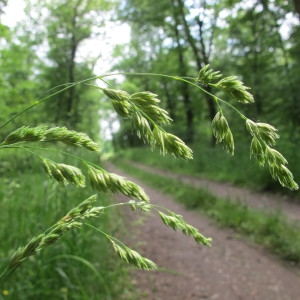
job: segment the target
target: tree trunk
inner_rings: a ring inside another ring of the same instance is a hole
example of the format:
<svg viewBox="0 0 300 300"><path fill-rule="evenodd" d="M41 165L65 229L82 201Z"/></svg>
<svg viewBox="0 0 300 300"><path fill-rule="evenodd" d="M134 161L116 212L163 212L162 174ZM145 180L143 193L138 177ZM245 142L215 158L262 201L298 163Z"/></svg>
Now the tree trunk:
<svg viewBox="0 0 300 300"><path fill-rule="evenodd" d="M184 4L183 0L177 0L177 4L179 11L183 24L186 37L188 42L191 47L197 67L197 72L205 65L209 63L209 54L206 49L205 45L203 32L202 28L203 24L199 19L197 21L199 29L199 40L201 47L199 48L197 47L197 43L195 39L192 35L188 24L186 18L184 10ZM205 97L208 110L209 118L211 120L213 119L217 112L214 101L209 95L205 94ZM215 139L213 135L211 135L211 139L212 145L215 145ZM211 88L206 86L205 90L211 93Z"/></svg>
<svg viewBox="0 0 300 300"><path fill-rule="evenodd" d="M167 82L163 77L162 82L162 86L163 84L166 100L166 106L170 116L173 121L175 118L175 104L172 96L170 95L167 83Z"/></svg>
<svg viewBox="0 0 300 300"><path fill-rule="evenodd" d="M181 90L183 98L185 110L186 128L186 132L185 141L188 143L192 143L194 139L194 114L192 108L192 104L190 99L189 90L189 86L186 82L182 82L181 86ZM175 27L174 25L174 28L177 46L178 59L179 63L180 76L184 77L187 76L187 67L184 60L184 51L180 41L180 36L178 28L179 24L178 14L177 13L174 8L173 12L174 12ZM173 7L175 7L174 4L174 0L173 3Z"/></svg>
<svg viewBox="0 0 300 300"><path fill-rule="evenodd" d="M295 10L298 14L299 20L300 18L300 0L293 0L293 2Z"/></svg>

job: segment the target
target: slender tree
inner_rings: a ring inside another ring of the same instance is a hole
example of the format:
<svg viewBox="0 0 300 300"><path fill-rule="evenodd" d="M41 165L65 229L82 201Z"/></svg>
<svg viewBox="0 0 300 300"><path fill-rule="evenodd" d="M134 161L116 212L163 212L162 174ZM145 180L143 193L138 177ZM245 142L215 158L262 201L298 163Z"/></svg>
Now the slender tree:
<svg viewBox="0 0 300 300"><path fill-rule="evenodd" d="M48 44L47 59L48 63L41 73L43 81L45 86L51 87L67 83L71 84L84 78L93 77L93 70L94 62L80 56L80 50L84 43L89 41L92 37L95 38L101 34L105 35L104 25L108 17L104 14L112 7L110 1L82 0L78 0L50 1L44 0L43 6L39 1L40 16L43 20L46 25L45 32L45 38L42 42ZM96 113L95 105L84 89L80 86L72 86L64 93L59 95L56 100L47 105L47 110L51 112L49 115L53 122L78 128L79 124L83 122L82 116ZM95 58L96 60L101 53L101 43L99 43L99 55L97 52ZM47 13L42 13L41 6L43 10L47 9Z"/></svg>

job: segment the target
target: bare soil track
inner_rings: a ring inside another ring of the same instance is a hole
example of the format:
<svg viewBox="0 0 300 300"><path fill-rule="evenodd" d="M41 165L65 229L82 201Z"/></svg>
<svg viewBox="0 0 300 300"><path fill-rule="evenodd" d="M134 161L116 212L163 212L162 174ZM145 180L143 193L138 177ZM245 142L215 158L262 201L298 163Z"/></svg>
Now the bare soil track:
<svg viewBox="0 0 300 300"><path fill-rule="evenodd" d="M157 215L147 215L139 227L133 227L132 231L138 231L136 239L140 242L139 249L141 254L155 261L161 269L157 271L134 271L132 276L137 287L141 292L141 299L154 300L191 300L195 299L202 300L206 299L235 300L300 300L300 279L298 271L285 265L261 248L235 236L234 232L215 226L212 221L196 212L187 210L173 201L171 197L164 195L153 189L146 186L138 180L134 179L112 165L109 165L109 170L132 180L144 188L153 203L163 206L183 216L187 222L198 228L206 236L213 237L213 247L198 246L193 240L164 226ZM128 219L134 219L136 212L128 212Z"/></svg>
<svg viewBox="0 0 300 300"><path fill-rule="evenodd" d="M197 177L175 174L172 172L165 170L159 170L159 169L133 162L131 164L147 172L170 177L178 180L184 183L198 188L202 188L207 190L218 197L225 198L229 198L233 201L239 201L253 208L269 211L280 212L288 216L289 219L293 220L300 221L300 205L294 202L290 201L284 196L278 194L266 193L258 193L245 188L236 187L228 183L222 183Z"/></svg>

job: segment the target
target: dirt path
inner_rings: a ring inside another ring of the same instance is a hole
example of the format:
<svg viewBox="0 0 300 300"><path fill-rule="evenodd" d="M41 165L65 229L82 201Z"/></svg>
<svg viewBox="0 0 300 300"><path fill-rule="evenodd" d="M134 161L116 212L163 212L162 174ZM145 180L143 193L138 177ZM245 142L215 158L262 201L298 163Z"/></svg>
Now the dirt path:
<svg viewBox="0 0 300 300"><path fill-rule="evenodd" d="M138 230L137 241L141 242L140 251L143 255L155 261L163 270L153 272L135 271L133 275L136 286L144 293L141 299L154 300L202 300L206 299L235 300L300 300L300 278L295 271L285 266L258 246L252 245L242 240L237 239L232 231L218 228L207 218L192 211L188 211L168 197L146 186L139 181L128 176L110 164L110 171L127 177L143 187L150 197L152 202L166 207L183 216L189 223L198 228L204 234L213 238L213 247L197 246L193 240L164 226L157 216L147 216L139 227L134 227L134 230ZM134 220L135 213L128 211L128 218Z"/></svg>
<svg viewBox="0 0 300 300"><path fill-rule="evenodd" d="M177 179L182 182L199 188L203 188L209 191L216 196L223 198L227 198L228 197L232 200L238 200L248 206L252 207L256 209L265 209L268 211L279 211L285 214L291 219L300 221L300 205L287 200L286 196L277 195L269 193L260 193L251 191L247 189L243 188L236 187L228 183L215 182L211 180L204 179L197 177L175 174L172 172L165 170L159 170L159 169L133 162L130 163L139 168L148 172L160 175L167 176L172 178ZM300 294L299 297L300 300Z"/></svg>

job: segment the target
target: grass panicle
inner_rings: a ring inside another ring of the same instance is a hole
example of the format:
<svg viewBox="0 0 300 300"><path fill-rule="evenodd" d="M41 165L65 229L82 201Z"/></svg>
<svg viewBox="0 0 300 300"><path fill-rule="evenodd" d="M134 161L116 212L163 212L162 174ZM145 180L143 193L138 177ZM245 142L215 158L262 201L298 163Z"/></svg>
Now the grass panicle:
<svg viewBox="0 0 300 300"><path fill-rule="evenodd" d="M169 211L169 215L167 215L159 211L159 215L161 219L166 226L170 227L175 230L179 230L183 232L185 235L193 237L197 243L198 244L202 244L207 246L211 246L211 242L212 240L213 239L204 237L198 230L198 229L192 226L185 221L182 216Z"/></svg>
<svg viewBox="0 0 300 300"><path fill-rule="evenodd" d="M228 106L240 115L241 118L246 121L246 127L252 138L250 146L250 158L254 158L260 166L264 166L267 161L272 177L276 180L284 187L294 190L298 189L298 185L294 180L293 175L286 166L287 162L283 155L276 150L269 147L275 145L279 136L275 127L267 123L255 122L246 117L237 109L233 105L206 91L199 87L203 91L211 96L217 104L219 109L211 124L212 132L216 138L217 142L222 142L224 147L227 152L233 155L234 153L234 138L227 121L222 112L220 104L223 104ZM236 100L245 104L255 102L252 94L248 92L249 88L245 86L236 76L230 76L222 78L216 83L213 82L223 76L218 71L216 72L209 68L209 65L205 65L199 72L196 82L202 84L208 85L215 88L220 89L232 99Z"/></svg>
<svg viewBox="0 0 300 300"><path fill-rule="evenodd" d="M23 126L17 129L8 135L4 141L1 145L9 145L18 143L23 142L62 142L69 145L80 146L91 151L100 151L100 146L95 142L85 133L79 132L73 130L69 130L65 127L50 127L43 125L35 127Z"/></svg>
<svg viewBox="0 0 300 300"><path fill-rule="evenodd" d="M107 237L113 246L114 249L117 254L120 258L121 260L138 268L145 270L155 270L157 269L157 265L152 261L142 256L137 252L131 249L123 244L118 244L114 241L112 237L108 236Z"/></svg>
<svg viewBox="0 0 300 300"><path fill-rule="evenodd" d="M217 141L218 142L222 142L224 147L226 151L232 155L234 155L234 141L233 136L226 119L221 111L219 111L216 115L212 121L211 125L212 131Z"/></svg>
<svg viewBox="0 0 300 300"><path fill-rule="evenodd" d="M270 147L276 145L276 140L280 137L277 133L277 129L271 125L266 123L256 123L249 119L246 119L246 127L249 132L253 136L250 146L250 157L254 157L258 163L262 166L267 162L272 178L279 181L282 186L288 188L292 190L297 190L299 187L295 181L292 172L285 166L288 162L282 154L273 148Z"/></svg>
<svg viewBox="0 0 300 300"><path fill-rule="evenodd" d="M132 128L137 132L138 137L153 147L158 147L162 154L171 154L178 158L181 158L185 160L192 159L192 150L180 139L172 134L166 132L159 126L163 125L170 124L172 120L169 116L167 111L161 108L157 105L160 101L157 97L157 95L147 91L139 92L130 95L126 92L121 90L107 89L102 89L105 95L112 100L112 103L116 111L120 117L131 119Z"/></svg>
<svg viewBox="0 0 300 300"><path fill-rule="evenodd" d="M69 231L74 229L81 228L82 224L82 220L88 218L93 217L97 217L101 215L103 211L103 207L95 207L94 204L98 196L94 195L85 200L80 204L69 212L55 224L48 229L43 233L37 236L32 238L27 245L19 247L12 255L8 262L7 266L3 272L0 277L0 287L4 284L7 278L24 262L31 256L42 250L42 249L55 243L62 237L65 232Z"/></svg>
<svg viewBox="0 0 300 300"><path fill-rule="evenodd" d="M88 170L88 174L92 187L96 190L103 192L110 192L115 193L119 192L129 197L132 197L149 203L149 198L142 188L136 184L128 180L123 177L116 174L107 172L102 169L95 168L89 165L87 165Z"/></svg>

